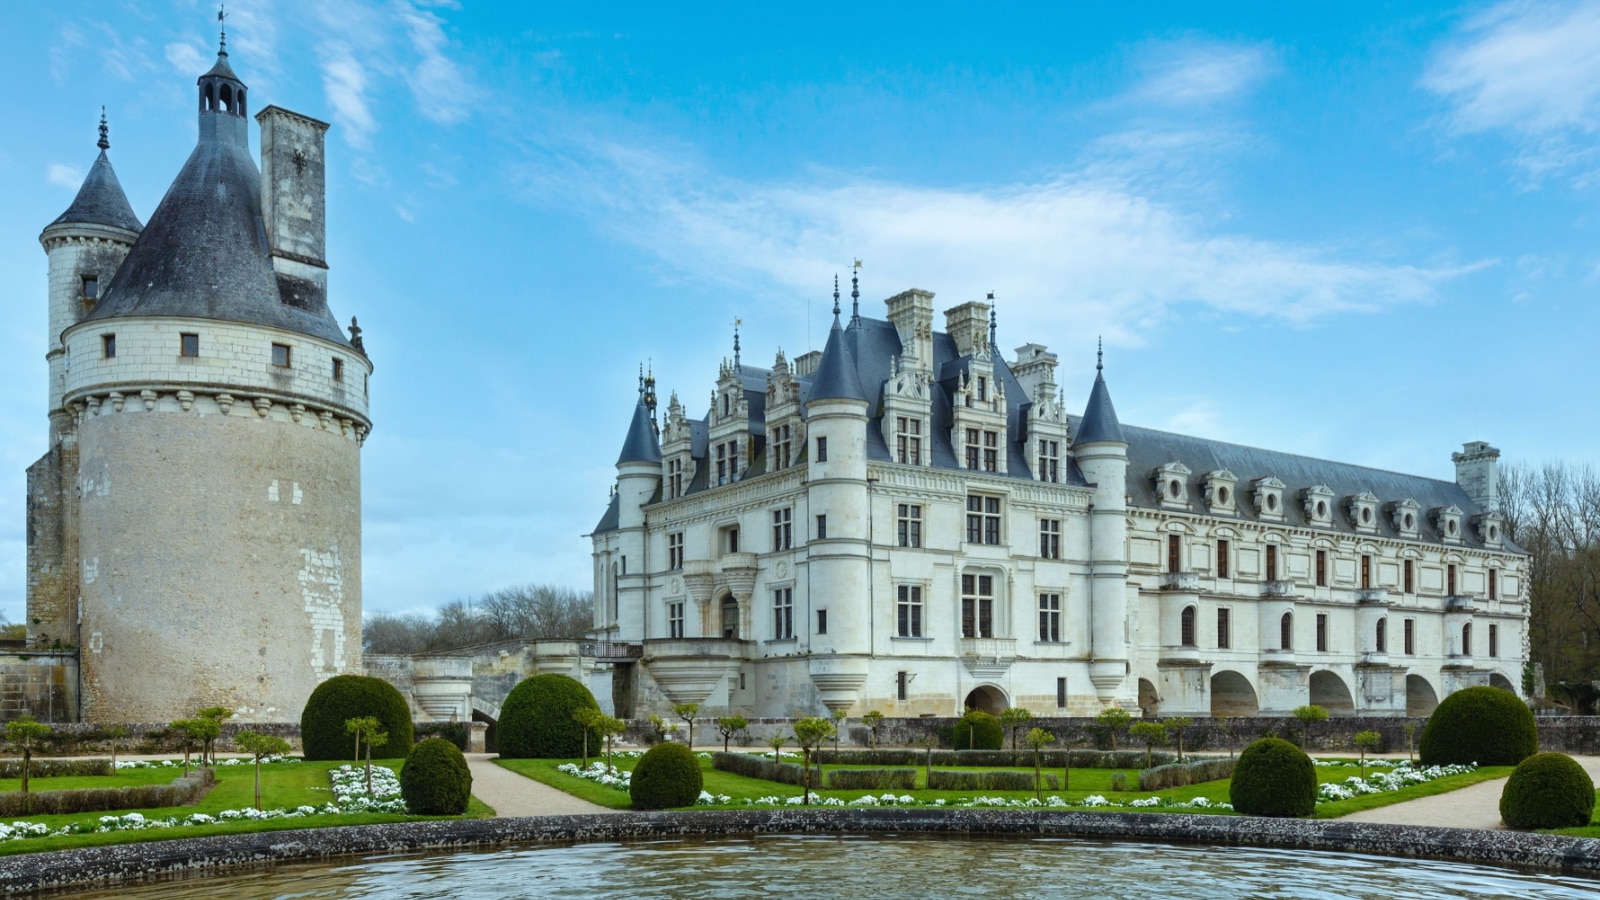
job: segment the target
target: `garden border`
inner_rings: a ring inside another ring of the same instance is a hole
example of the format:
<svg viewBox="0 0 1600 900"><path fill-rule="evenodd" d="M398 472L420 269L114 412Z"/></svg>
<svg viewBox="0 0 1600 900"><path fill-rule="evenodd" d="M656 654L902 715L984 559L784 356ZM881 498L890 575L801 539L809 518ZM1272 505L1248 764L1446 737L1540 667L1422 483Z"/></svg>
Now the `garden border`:
<svg viewBox="0 0 1600 900"><path fill-rule="evenodd" d="M644 838L803 833L869 834L1032 835L1331 851L1454 861L1600 877L1600 839L1530 833L1319 820L1273 819L1198 815L922 808L668 812L415 822L191 838L0 857L0 894L93 888L356 855L440 850L463 851L512 844L589 842Z"/></svg>

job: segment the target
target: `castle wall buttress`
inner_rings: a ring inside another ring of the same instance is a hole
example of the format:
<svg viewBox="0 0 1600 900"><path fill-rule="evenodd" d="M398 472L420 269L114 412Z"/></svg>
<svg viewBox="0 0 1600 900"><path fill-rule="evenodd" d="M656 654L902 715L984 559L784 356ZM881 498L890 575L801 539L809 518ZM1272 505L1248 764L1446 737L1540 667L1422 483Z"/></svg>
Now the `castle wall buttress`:
<svg viewBox="0 0 1600 900"><path fill-rule="evenodd" d="M27 585L26 612L27 642L30 647L73 646L77 645L76 610L80 572L78 552L78 506L76 496L78 453L75 447L57 444L27 469Z"/></svg>

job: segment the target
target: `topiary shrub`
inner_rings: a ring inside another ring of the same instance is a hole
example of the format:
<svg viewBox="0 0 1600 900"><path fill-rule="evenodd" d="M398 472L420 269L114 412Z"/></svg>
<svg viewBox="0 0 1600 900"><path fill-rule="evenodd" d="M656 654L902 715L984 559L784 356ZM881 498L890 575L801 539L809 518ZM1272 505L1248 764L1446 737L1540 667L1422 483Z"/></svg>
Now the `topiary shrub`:
<svg viewBox="0 0 1600 900"><path fill-rule="evenodd" d="M573 717L573 712L580 707L599 708L593 696L583 684L567 676L556 674L545 674L524 679L509 694L503 703L496 736L500 756L507 758L579 758L582 754L585 730ZM598 748L592 733L589 737L591 754Z"/></svg>
<svg viewBox="0 0 1600 900"><path fill-rule="evenodd" d="M1551 752L1534 754L1519 763L1504 787L1499 806L1502 821L1512 829L1542 829L1580 827L1590 825L1595 803L1595 787L1591 778L1581 765L1567 755Z"/></svg>
<svg viewBox="0 0 1600 900"><path fill-rule="evenodd" d="M348 719L367 716L377 717L389 739L375 750L378 757L393 759L405 758L413 747L413 725L408 703L395 687L380 678L355 675L339 675L320 683L308 699L301 717L301 735L304 759L309 760L346 760L355 758L354 737L346 731L345 723Z"/></svg>
<svg viewBox="0 0 1600 900"><path fill-rule="evenodd" d="M1423 765L1516 765L1539 751L1536 723L1530 708L1514 694L1500 688L1481 686L1462 689L1445 697L1426 722L1419 743L1419 756Z"/></svg>
<svg viewBox="0 0 1600 900"><path fill-rule="evenodd" d="M1230 800L1236 811L1248 815L1275 817L1306 817L1314 812L1317 794L1317 776L1311 759L1296 745L1280 738L1266 737L1253 742L1240 755L1235 766L1230 786Z"/></svg>
<svg viewBox="0 0 1600 900"><path fill-rule="evenodd" d="M639 809L666 809L693 805L702 791L703 778L697 758L687 746L673 742L664 742L648 750L635 766L632 773L630 793L633 807Z"/></svg>
<svg viewBox="0 0 1600 900"><path fill-rule="evenodd" d="M472 777L462 751L447 739L434 737L417 743L407 758L398 776L402 795L408 812L414 815L459 815L466 812L471 794Z"/></svg>
<svg viewBox="0 0 1600 900"><path fill-rule="evenodd" d="M952 730L952 747L957 750L1001 750L1003 741L1003 729L997 718L983 711L974 709L967 712Z"/></svg>

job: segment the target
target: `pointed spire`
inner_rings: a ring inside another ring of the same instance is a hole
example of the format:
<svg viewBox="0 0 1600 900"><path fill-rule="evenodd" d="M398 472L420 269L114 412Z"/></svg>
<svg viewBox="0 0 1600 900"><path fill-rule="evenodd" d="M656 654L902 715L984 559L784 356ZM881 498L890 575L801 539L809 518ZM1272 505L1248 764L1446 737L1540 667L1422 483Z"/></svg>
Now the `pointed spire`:
<svg viewBox="0 0 1600 900"><path fill-rule="evenodd" d="M835 275L835 283L833 297L834 301L833 310L833 314L835 318L835 322L837 325L837 320L840 314L840 302L839 279L837 273Z"/></svg>
<svg viewBox="0 0 1600 900"><path fill-rule="evenodd" d="M988 291L987 298L990 306L989 327L989 343L992 354L997 344L997 318L995 308L995 296L993 291Z"/></svg>
<svg viewBox="0 0 1600 900"><path fill-rule="evenodd" d="M219 3L219 11L217 20L219 24L220 37L219 38L219 56L226 57L226 41L225 18L226 18L225 5Z"/></svg>
<svg viewBox="0 0 1600 900"><path fill-rule="evenodd" d="M650 400L647 394L647 379L641 362L639 378L639 395L623 447L616 462L618 466L630 463L661 463L661 453L658 435ZM653 377L648 380L653 386Z"/></svg>
<svg viewBox="0 0 1600 900"><path fill-rule="evenodd" d="M862 264L860 260L856 259L853 266L852 283L852 308L851 327L856 327L859 323L860 318L859 311L859 288L858 284L859 272Z"/></svg>
<svg viewBox="0 0 1600 900"><path fill-rule="evenodd" d="M825 399L849 399L869 402L861 385L853 358L846 346L844 331L840 323L837 286L835 296L834 320L810 387L806 402Z"/></svg>
<svg viewBox="0 0 1600 900"><path fill-rule="evenodd" d="M142 231L143 225L133 211L122 189L108 157L109 131L104 107L102 107L97 145L100 151L69 208L48 226L80 224L104 225L136 232Z"/></svg>
<svg viewBox="0 0 1600 900"><path fill-rule="evenodd" d="M740 337L739 329L743 319L735 318L733 331L734 367L735 372L742 373Z"/></svg>
<svg viewBox="0 0 1600 900"><path fill-rule="evenodd" d="M102 106L102 112L99 124L99 138L96 145L103 151L109 150L110 146L108 134L108 127L105 106Z"/></svg>
<svg viewBox="0 0 1600 900"><path fill-rule="evenodd" d="M1097 337L1097 359L1096 370L1098 374L1103 371L1103 337Z"/></svg>
<svg viewBox="0 0 1600 900"><path fill-rule="evenodd" d="M1127 444L1111 399L1103 374L1103 344L1097 351L1096 378L1074 442L1074 446L1094 442L1113 442Z"/></svg>

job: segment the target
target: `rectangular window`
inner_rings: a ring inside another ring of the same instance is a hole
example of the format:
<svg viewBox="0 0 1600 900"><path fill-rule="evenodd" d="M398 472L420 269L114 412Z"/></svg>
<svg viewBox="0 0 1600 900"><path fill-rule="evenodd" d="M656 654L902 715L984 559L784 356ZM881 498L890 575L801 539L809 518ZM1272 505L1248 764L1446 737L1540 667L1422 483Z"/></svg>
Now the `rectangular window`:
<svg viewBox="0 0 1600 900"><path fill-rule="evenodd" d="M332 379L336 382L343 382L343 372L344 364L342 359L336 357L332 359Z"/></svg>
<svg viewBox="0 0 1600 900"><path fill-rule="evenodd" d="M680 639L684 637L684 603L680 602L668 603L668 612L669 638Z"/></svg>
<svg viewBox="0 0 1600 900"><path fill-rule="evenodd" d="M816 540L827 540L827 518L825 514L820 514L816 516Z"/></svg>
<svg viewBox="0 0 1600 900"><path fill-rule="evenodd" d="M827 451L827 438L823 436L816 437L816 462L825 462L828 460Z"/></svg>
<svg viewBox="0 0 1600 900"><path fill-rule="evenodd" d="M922 506L915 504L898 504L897 511L897 542L899 547L916 548L921 548L922 522Z"/></svg>
<svg viewBox="0 0 1600 900"><path fill-rule="evenodd" d="M1413 561L1409 559L1405 559L1403 565L1403 591L1408 594L1413 593L1414 571Z"/></svg>
<svg viewBox="0 0 1600 900"><path fill-rule="evenodd" d="M1217 649L1231 649L1231 631L1230 608L1219 608L1217 612Z"/></svg>
<svg viewBox="0 0 1600 900"><path fill-rule="evenodd" d="M287 345L273 343L271 346L271 355L272 365L281 368L287 368L291 366L291 348Z"/></svg>
<svg viewBox="0 0 1600 900"><path fill-rule="evenodd" d="M1056 702L1057 708L1066 708L1067 704L1067 680L1064 676L1056 678Z"/></svg>
<svg viewBox="0 0 1600 900"><path fill-rule="evenodd" d="M1059 482L1060 466L1060 450L1058 441L1040 440L1038 444L1038 477L1040 481L1055 483Z"/></svg>
<svg viewBox="0 0 1600 900"><path fill-rule="evenodd" d="M921 420L916 417L896 417L896 452L898 461L904 464L921 465Z"/></svg>
<svg viewBox="0 0 1600 900"><path fill-rule="evenodd" d="M1061 521L1054 519L1040 519L1040 557L1046 559L1060 559Z"/></svg>
<svg viewBox="0 0 1600 900"><path fill-rule="evenodd" d="M1457 592L1457 566L1454 564L1449 564L1447 568L1447 588L1446 592L1447 596L1456 596Z"/></svg>
<svg viewBox="0 0 1600 900"><path fill-rule="evenodd" d="M793 611L792 588L781 588L774 591L774 640L788 640L794 638L793 625Z"/></svg>
<svg viewBox="0 0 1600 900"><path fill-rule="evenodd" d="M1415 620L1407 618L1403 622L1403 650L1406 655L1415 655Z"/></svg>
<svg viewBox="0 0 1600 900"><path fill-rule="evenodd" d="M1041 593L1039 597L1039 641L1044 642L1056 643L1061 641L1060 632L1061 619L1060 598L1059 593Z"/></svg>
<svg viewBox="0 0 1600 900"><path fill-rule="evenodd" d="M739 552L739 531L737 527L733 527L726 530L726 545L728 553L735 553Z"/></svg>
<svg viewBox="0 0 1600 900"><path fill-rule="evenodd" d="M684 554L684 536L682 532L668 533L668 554L669 570L677 570L683 568Z"/></svg>
<svg viewBox="0 0 1600 900"><path fill-rule="evenodd" d="M979 469L980 449L979 429L969 428L965 430L965 445L966 469L975 470Z"/></svg>
<svg viewBox="0 0 1600 900"><path fill-rule="evenodd" d="M791 464L792 430L792 425L783 425L772 429L772 450L771 457L773 461L775 470L787 469Z"/></svg>
<svg viewBox="0 0 1600 900"><path fill-rule="evenodd" d="M1328 648L1328 616L1324 613L1320 613L1316 615L1316 648L1318 652L1327 652Z"/></svg>
<svg viewBox="0 0 1600 900"><path fill-rule="evenodd" d="M717 485L724 485L736 480L739 474L739 441L730 441L716 445L717 469Z"/></svg>
<svg viewBox="0 0 1600 900"><path fill-rule="evenodd" d="M1181 646L1188 647L1197 647L1197 615L1195 606L1188 606L1180 613L1180 638Z"/></svg>
<svg viewBox="0 0 1600 900"><path fill-rule="evenodd" d="M897 636L904 638L923 638L923 602L922 587L918 585L899 585L897 589Z"/></svg>
<svg viewBox="0 0 1600 900"><path fill-rule="evenodd" d="M1490 658L1497 658L1498 654L1498 628L1497 624L1490 623L1488 627L1488 654Z"/></svg>
<svg viewBox="0 0 1600 900"><path fill-rule="evenodd" d="M1328 582L1327 577L1327 554L1325 550L1317 550L1315 557L1315 584L1318 586L1327 586Z"/></svg>
<svg viewBox="0 0 1600 900"><path fill-rule="evenodd" d="M85 305L92 306L98 298L98 277L95 275L86 275L81 277L81 298Z"/></svg>
<svg viewBox="0 0 1600 900"><path fill-rule="evenodd" d="M993 431L984 431L983 436L984 443L983 460L983 469L987 472L997 472L998 458L998 433Z"/></svg>
<svg viewBox="0 0 1600 900"><path fill-rule="evenodd" d="M682 459L675 458L668 461L667 466L668 477L667 481L668 499L674 499L683 496L683 482L684 476Z"/></svg>
<svg viewBox="0 0 1600 900"><path fill-rule="evenodd" d="M976 399L980 402L987 402L987 378L984 376L979 376L976 380Z"/></svg>
<svg viewBox="0 0 1600 900"><path fill-rule="evenodd" d="M1218 539L1217 544L1216 577L1224 579L1230 577L1230 542L1225 539Z"/></svg>
<svg viewBox="0 0 1600 900"><path fill-rule="evenodd" d="M772 511L773 525L773 551L779 551L792 549L792 510L787 507Z"/></svg>
<svg viewBox="0 0 1600 900"><path fill-rule="evenodd" d="M906 701L908 692L908 673L900 670L897 674L897 699L900 701Z"/></svg>
<svg viewBox="0 0 1600 900"><path fill-rule="evenodd" d="M192 333L180 333L180 356L185 357L193 358L199 356L199 338L198 334Z"/></svg>
<svg viewBox="0 0 1600 900"><path fill-rule="evenodd" d="M102 340L103 358L116 358L116 338L114 334L102 335Z"/></svg>
<svg viewBox="0 0 1600 900"><path fill-rule="evenodd" d="M967 638L993 638L993 577L989 575L971 575L963 574L962 579L962 637Z"/></svg>
<svg viewBox="0 0 1600 900"><path fill-rule="evenodd" d="M1265 549L1266 557L1266 579L1269 581L1278 581L1277 548L1276 544L1268 544Z"/></svg>
<svg viewBox="0 0 1600 900"><path fill-rule="evenodd" d="M969 495L967 502L966 538L968 543L998 545L1000 541L1001 511L1001 498L973 495Z"/></svg>
<svg viewBox="0 0 1600 900"><path fill-rule="evenodd" d="M1360 573L1361 589L1370 589L1372 586L1372 556L1365 554L1361 556Z"/></svg>
<svg viewBox="0 0 1600 900"><path fill-rule="evenodd" d="M1488 599L1493 600L1498 599L1497 570L1492 568L1487 572Z"/></svg>
<svg viewBox="0 0 1600 900"><path fill-rule="evenodd" d="M1377 622L1375 636L1375 649L1378 654L1387 654L1387 618L1380 618Z"/></svg>
<svg viewBox="0 0 1600 900"><path fill-rule="evenodd" d="M1461 636L1461 651L1463 656L1472 656L1472 626L1470 622L1462 625Z"/></svg>
<svg viewBox="0 0 1600 900"><path fill-rule="evenodd" d="M1167 573L1178 573L1181 569L1181 540L1179 536L1171 533L1168 537L1167 558Z"/></svg>
<svg viewBox="0 0 1600 900"><path fill-rule="evenodd" d="M817 635L823 635L827 634L827 610L817 610Z"/></svg>

